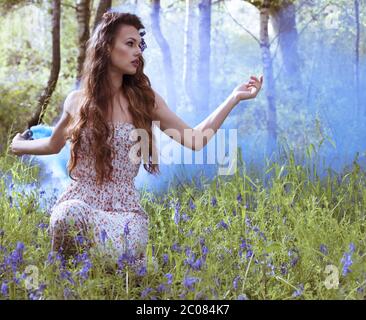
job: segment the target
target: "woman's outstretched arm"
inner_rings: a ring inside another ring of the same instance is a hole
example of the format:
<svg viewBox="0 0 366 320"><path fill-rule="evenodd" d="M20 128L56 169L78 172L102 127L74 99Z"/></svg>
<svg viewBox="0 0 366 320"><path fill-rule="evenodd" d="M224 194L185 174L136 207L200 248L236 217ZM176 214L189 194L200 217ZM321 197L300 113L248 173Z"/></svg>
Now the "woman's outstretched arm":
<svg viewBox="0 0 366 320"><path fill-rule="evenodd" d="M14 154L19 156L24 154L41 155L45 155L56 154L60 152L66 142L67 136L67 129L72 117L71 111L76 101L77 95L76 91L72 91L67 97L64 103L63 112L61 117L54 129L51 136L44 138L32 140L26 140L22 138L20 133L17 133L13 139L10 148L10 152Z"/></svg>
<svg viewBox="0 0 366 320"><path fill-rule="evenodd" d="M160 129L182 145L193 150L201 150L215 134L231 111L241 100L245 100L255 98L260 91L263 81L263 75L259 79L251 75L251 79L246 83L237 86L224 102L219 105L210 115L199 124L193 128L189 127L186 123L173 112L169 108L163 98L155 92L155 98L154 121L160 121Z"/></svg>

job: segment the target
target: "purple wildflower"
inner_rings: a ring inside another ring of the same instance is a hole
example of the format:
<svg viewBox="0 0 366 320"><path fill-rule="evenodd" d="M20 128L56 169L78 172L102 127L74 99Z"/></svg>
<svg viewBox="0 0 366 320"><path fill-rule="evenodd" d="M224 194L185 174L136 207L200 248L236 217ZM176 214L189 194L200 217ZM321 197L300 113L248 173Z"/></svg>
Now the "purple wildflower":
<svg viewBox="0 0 366 320"><path fill-rule="evenodd" d="M207 246L204 245L202 248L202 254L205 258L206 257L209 251L207 247Z"/></svg>
<svg viewBox="0 0 366 320"><path fill-rule="evenodd" d="M355 245L352 243L350 243L349 247L350 253L353 253L355 250Z"/></svg>
<svg viewBox="0 0 366 320"><path fill-rule="evenodd" d="M142 276L146 275L147 271L145 266L143 266L138 270L137 274L138 276Z"/></svg>
<svg viewBox="0 0 366 320"><path fill-rule="evenodd" d="M239 294L237 300L248 300L247 296L244 294Z"/></svg>
<svg viewBox="0 0 366 320"><path fill-rule="evenodd" d="M42 224L41 222L38 226L38 228L42 229L42 230L47 228L48 226L48 224L46 224L42 222Z"/></svg>
<svg viewBox="0 0 366 320"><path fill-rule="evenodd" d="M174 217L174 221L176 225L178 225L180 221L180 214L179 209L180 209L178 205L176 205L175 210Z"/></svg>
<svg viewBox="0 0 366 320"><path fill-rule="evenodd" d="M300 284L297 290L294 291L293 296L293 297L297 297L301 296L304 290L304 285L302 284Z"/></svg>
<svg viewBox="0 0 366 320"><path fill-rule="evenodd" d="M240 279L240 276L239 275L235 277L233 281L233 286L236 291L238 287L238 283Z"/></svg>
<svg viewBox="0 0 366 320"><path fill-rule="evenodd" d="M174 243L171 248L172 251L175 251L180 253L182 250L178 243Z"/></svg>
<svg viewBox="0 0 366 320"><path fill-rule="evenodd" d="M103 244L105 244L106 239L108 238L107 233L103 228L100 234L100 237Z"/></svg>
<svg viewBox="0 0 366 320"><path fill-rule="evenodd" d="M76 243L80 244L81 246L84 242L84 238L83 236L79 234L80 235L75 236L75 239Z"/></svg>
<svg viewBox="0 0 366 320"><path fill-rule="evenodd" d="M343 276L345 276L349 273L351 272L350 266L353 264L352 259L352 253L348 252L345 252L341 260L342 265L343 263L342 272Z"/></svg>
<svg viewBox="0 0 366 320"><path fill-rule="evenodd" d="M194 210L196 207L193 201L191 200L193 199L190 199L189 204L191 210Z"/></svg>
<svg viewBox="0 0 366 320"><path fill-rule="evenodd" d="M238 203L242 203L242 197L240 192L237 196L237 199Z"/></svg>
<svg viewBox="0 0 366 320"><path fill-rule="evenodd" d="M141 292L141 297L144 298L152 291L152 288L149 287L145 289Z"/></svg>
<svg viewBox="0 0 366 320"><path fill-rule="evenodd" d="M211 204L214 208L217 204L217 199L213 196L211 199Z"/></svg>
<svg viewBox="0 0 366 320"><path fill-rule="evenodd" d="M1 286L1 290L0 290L2 295L4 296L8 296L9 292L9 290L8 286L6 282L3 282Z"/></svg>
<svg viewBox="0 0 366 320"><path fill-rule="evenodd" d="M228 229L228 225L222 220L217 224L217 228L222 228L227 230Z"/></svg>
<svg viewBox="0 0 366 320"><path fill-rule="evenodd" d="M286 263L282 263L280 267L281 274L283 275L287 275L288 272L287 265Z"/></svg>
<svg viewBox="0 0 366 320"><path fill-rule="evenodd" d="M128 224L131 222L127 222L124 227L124 235L127 236L129 235L129 229Z"/></svg>
<svg viewBox="0 0 366 320"><path fill-rule="evenodd" d="M328 255L328 249L326 245L322 244L320 246L320 252L324 254L324 255Z"/></svg>
<svg viewBox="0 0 366 320"><path fill-rule="evenodd" d="M70 271L66 270L62 270L60 274L60 278L62 279L66 279L67 280L74 285L75 285L75 282Z"/></svg>
<svg viewBox="0 0 366 320"><path fill-rule="evenodd" d="M160 284L157 288L157 291L161 293L165 291L166 291L166 286L164 284Z"/></svg>
<svg viewBox="0 0 366 320"><path fill-rule="evenodd" d="M168 254L163 254L163 261L164 265L168 263Z"/></svg>
<svg viewBox="0 0 366 320"><path fill-rule="evenodd" d="M188 289L191 291L194 291L194 284L200 280L199 278L195 277L191 277L187 276L189 277L185 277L183 281L183 285Z"/></svg>
<svg viewBox="0 0 366 320"><path fill-rule="evenodd" d="M171 273L167 273L166 275L165 273L165 277L169 280L167 280L167 284L172 284L173 275Z"/></svg>

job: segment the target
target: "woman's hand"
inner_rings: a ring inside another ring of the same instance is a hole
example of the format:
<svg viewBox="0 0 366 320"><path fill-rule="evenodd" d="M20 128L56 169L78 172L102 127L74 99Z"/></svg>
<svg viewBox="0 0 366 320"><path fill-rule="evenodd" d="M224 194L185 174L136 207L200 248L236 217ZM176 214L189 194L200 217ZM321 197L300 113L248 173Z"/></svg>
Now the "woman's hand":
<svg viewBox="0 0 366 320"><path fill-rule="evenodd" d="M27 140L23 138L20 133L17 133L13 139L11 144L10 147L10 152L15 155L20 156L24 154L17 148L17 142Z"/></svg>
<svg viewBox="0 0 366 320"><path fill-rule="evenodd" d="M238 103L242 100L252 99L256 97L260 90L262 86L263 80L263 76L260 76L260 79L254 76L251 76L249 81L238 86L233 90L232 94L236 102L238 102Z"/></svg>

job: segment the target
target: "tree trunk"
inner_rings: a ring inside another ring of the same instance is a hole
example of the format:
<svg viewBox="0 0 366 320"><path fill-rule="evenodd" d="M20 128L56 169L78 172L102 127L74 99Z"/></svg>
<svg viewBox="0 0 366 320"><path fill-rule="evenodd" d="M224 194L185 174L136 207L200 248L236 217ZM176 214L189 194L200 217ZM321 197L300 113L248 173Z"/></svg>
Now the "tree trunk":
<svg viewBox="0 0 366 320"><path fill-rule="evenodd" d="M163 57L163 61L165 80L167 88L167 99L170 106L174 111L176 108L176 96L174 82L175 84L174 77L174 72L172 62L171 54L169 45L162 33L160 27L160 0L153 0L152 3L151 17L153 34L162 52Z"/></svg>
<svg viewBox="0 0 366 320"><path fill-rule="evenodd" d="M296 14L295 5L287 0L282 2L281 7L275 10L271 10L272 25L278 37L279 46L281 54L284 72L284 76L283 78L289 91L298 90L302 89L301 79L301 75L299 63L298 46L298 36L296 24Z"/></svg>
<svg viewBox="0 0 366 320"><path fill-rule="evenodd" d="M37 125L42 122L42 119L53 92L54 92L57 82L59 74L61 64L60 51L60 17L61 13L60 0L54 0L52 8L52 64L50 76L46 87L40 96L38 100L38 106L36 112L28 122L28 129L32 126Z"/></svg>
<svg viewBox="0 0 366 320"><path fill-rule="evenodd" d="M268 104L267 123L267 132L268 136L266 150L265 154L270 156L275 149L277 142L277 119L276 115L275 92L275 87L273 73L272 59L270 49L270 45L268 31L269 12L270 6L270 0L263 0L263 3L260 9L260 44L262 55L262 60L264 68L264 78L266 82L265 91Z"/></svg>
<svg viewBox="0 0 366 320"><path fill-rule="evenodd" d="M97 25L98 25L102 18L103 14L111 8L112 4L112 0L100 0L99 3L94 21L93 31L94 31Z"/></svg>
<svg viewBox="0 0 366 320"><path fill-rule="evenodd" d="M198 105L197 107L199 111L209 110L210 100L209 101L210 93L210 54L211 24L211 0L201 0L199 4L199 55L197 73L197 89Z"/></svg>
<svg viewBox="0 0 366 320"><path fill-rule="evenodd" d="M89 38L90 34L90 30L89 26L90 20L90 0L78 0L76 9L78 28L78 41L79 51L77 61L77 81L80 81L82 73L82 70L86 54L86 43Z"/></svg>
<svg viewBox="0 0 366 320"><path fill-rule="evenodd" d="M196 0L187 0L186 3L185 22L184 37L183 74L183 81L186 95L190 99L191 105L196 106L197 100L195 94L194 87L195 89L194 82L195 84L193 69L194 62L193 59L193 44L194 40L193 35L195 23L195 8Z"/></svg>

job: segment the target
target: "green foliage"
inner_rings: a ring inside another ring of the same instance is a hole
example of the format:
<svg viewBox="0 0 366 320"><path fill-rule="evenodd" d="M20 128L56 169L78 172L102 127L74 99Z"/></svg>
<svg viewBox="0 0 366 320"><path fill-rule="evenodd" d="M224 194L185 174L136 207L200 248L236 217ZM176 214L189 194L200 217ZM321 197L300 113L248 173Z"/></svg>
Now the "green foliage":
<svg viewBox="0 0 366 320"><path fill-rule="evenodd" d="M331 171L321 180L312 161L317 152L316 146L309 146L306 154L308 165L300 165L296 162L292 151L285 151L280 156L283 161L270 163L264 172L242 164L233 177L218 177L210 183L202 177L200 182L175 187L163 194L141 193L143 207L150 216L147 275L139 278L127 267L121 270L108 267L98 251L89 252L91 267L84 280L80 273L83 267L82 263L75 264L71 257L63 268L57 258L50 256L50 239L45 227L49 220L48 214L52 201L42 210L38 205L43 196L36 183L28 196L16 191L19 181L9 191L2 179L0 186L0 245L7 250L0 250L0 260L4 261L15 249L19 241L25 245L23 261L17 264L16 273L7 267L0 275L0 283L6 282L9 288L9 294L0 298L8 299L134 299L237 299L241 297L252 299L365 299L365 242L364 238L366 197L365 191L365 175L355 159L353 167L335 175ZM26 270L29 265L38 269L39 288L27 290L25 286ZM327 266L332 266L338 273L339 285L333 288L327 288L326 283L333 275L325 272ZM183 282L186 275L199 278L193 290L186 289ZM189 268L189 264L206 255L202 268ZM348 266L350 272L345 273L345 254L350 254L351 262ZM167 283L166 273L173 274L172 284ZM172 250L173 244L177 244L182 250ZM192 256L189 251L195 254L195 258L188 262ZM175 219L178 211L180 217L179 222ZM164 254L169 255L164 263ZM204 254L204 246L209 250ZM85 252L80 247L79 254ZM194 207L189 202L193 199Z"/></svg>

